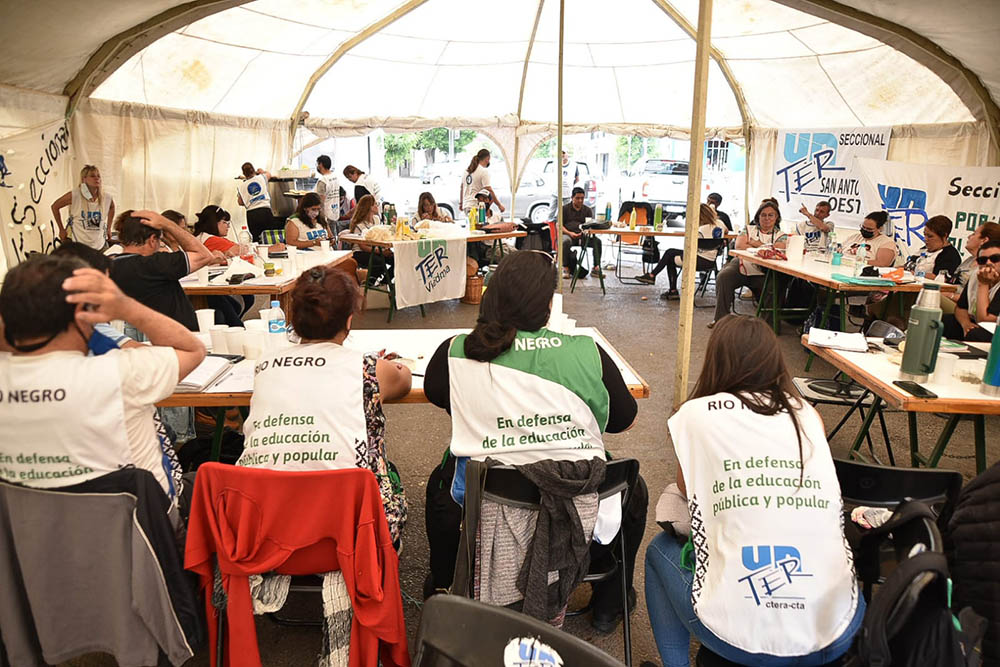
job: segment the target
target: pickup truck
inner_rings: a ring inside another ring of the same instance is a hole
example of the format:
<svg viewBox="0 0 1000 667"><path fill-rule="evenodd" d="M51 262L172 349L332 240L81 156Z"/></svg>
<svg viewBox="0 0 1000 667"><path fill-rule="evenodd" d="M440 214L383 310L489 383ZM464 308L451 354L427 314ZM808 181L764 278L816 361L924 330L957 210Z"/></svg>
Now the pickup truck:
<svg viewBox="0 0 1000 667"><path fill-rule="evenodd" d="M687 161L653 158L648 158L645 163L643 171L634 179L630 198L628 192L621 192L622 201L632 200L649 202L651 205L662 204L665 220L669 226L683 226L683 222L677 219L683 217L686 209L689 166Z"/></svg>

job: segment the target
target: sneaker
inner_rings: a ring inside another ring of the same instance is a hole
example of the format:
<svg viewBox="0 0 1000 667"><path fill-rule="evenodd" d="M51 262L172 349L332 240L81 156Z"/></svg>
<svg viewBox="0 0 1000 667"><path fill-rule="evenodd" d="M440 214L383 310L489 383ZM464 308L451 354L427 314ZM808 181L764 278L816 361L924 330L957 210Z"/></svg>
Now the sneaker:
<svg viewBox="0 0 1000 667"><path fill-rule="evenodd" d="M740 297L741 300L754 300L755 297L752 291L748 289L741 292Z"/></svg>
<svg viewBox="0 0 1000 667"><path fill-rule="evenodd" d="M671 289L659 295L661 299L670 300L679 300L679 292L675 289Z"/></svg>
<svg viewBox="0 0 1000 667"><path fill-rule="evenodd" d="M636 279L640 283L652 285L655 284L655 277L650 274L642 274L644 275L637 276Z"/></svg>
<svg viewBox="0 0 1000 667"><path fill-rule="evenodd" d="M591 275L595 277L603 277L603 273L599 267L594 267L591 272Z"/></svg>

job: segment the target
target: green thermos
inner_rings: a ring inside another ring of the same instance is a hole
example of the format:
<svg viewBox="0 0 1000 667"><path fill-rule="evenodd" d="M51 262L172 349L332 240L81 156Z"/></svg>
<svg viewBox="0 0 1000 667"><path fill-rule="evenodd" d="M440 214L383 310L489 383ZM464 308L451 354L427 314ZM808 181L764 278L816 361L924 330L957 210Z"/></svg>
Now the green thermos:
<svg viewBox="0 0 1000 667"><path fill-rule="evenodd" d="M902 379L917 382L925 382L934 371L943 330L939 285L932 283L925 283L909 316L900 376Z"/></svg>
<svg viewBox="0 0 1000 667"><path fill-rule="evenodd" d="M994 333L992 340L991 347L987 361L986 368L982 379L981 392L989 396L1000 396L1000 335Z"/></svg>

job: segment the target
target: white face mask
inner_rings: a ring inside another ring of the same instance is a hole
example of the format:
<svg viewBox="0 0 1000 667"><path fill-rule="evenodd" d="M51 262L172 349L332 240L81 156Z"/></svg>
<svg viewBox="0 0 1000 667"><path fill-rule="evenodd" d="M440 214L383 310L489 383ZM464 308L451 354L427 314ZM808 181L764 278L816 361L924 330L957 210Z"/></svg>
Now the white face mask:
<svg viewBox="0 0 1000 667"><path fill-rule="evenodd" d="M314 220L318 218L319 212L320 211L316 211L312 210L307 212L309 218Z"/></svg>
<svg viewBox="0 0 1000 667"><path fill-rule="evenodd" d="M80 188L81 193L85 199L91 199L93 196L89 188L85 183L81 183Z"/></svg>

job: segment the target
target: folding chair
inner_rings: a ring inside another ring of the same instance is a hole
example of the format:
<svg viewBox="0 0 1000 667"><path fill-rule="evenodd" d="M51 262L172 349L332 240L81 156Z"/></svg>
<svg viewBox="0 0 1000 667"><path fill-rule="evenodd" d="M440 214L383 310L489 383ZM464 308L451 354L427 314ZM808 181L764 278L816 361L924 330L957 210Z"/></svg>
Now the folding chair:
<svg viewBox="0 0 1000 667"><path fill-rule="evenodd" d="M628 248L628 254L643 254L642 243L643 236L640 232L619 234L617 241L616 264L616 274L620 283L628 284L622 276L622 257ZM619 210L618 221L628 223L632 210L636 211L637 218L636 222L637 226L643 226L652 225L653 217L653 207L647 202L627 201L622 203ZM642 261L643 274L651 271L652 264ZM631 278L629 280L637 284L643 284Z"/></svg>
<svg viewBox="0 0 1000 667"><path fill-rule="evenodd" d="M568 665L594 667L621 667L621 663L592 645L544 622L505 608L488 605L454 595L434 595L424 603L416 641L415 667L478 667L482 665Z"/></svg>
<svg viewBox="0 0 1000 667"><path fill-rule="evenodd" d="M285 242L284 229L266 229L261 232L261 243L268 245L272 245Z"/></svg>
<svg viewBox="0 0 1000 667"><path fill-rule="evenodd" d="M474 590L469 581L474 573L473 557L470 553L476 545L467 542L468 535L478 535L479 518L481 506L470 498L470 487L482 480L482 500L536 510L541 497L538 488L512 466L495 466L487 468L484 462L468 460L466 471L466 497L462 544L465 548L460 547L455 574L455 591L462 593ZM608 580L617 575L620 580L623 606L623 633L625 664L631 667L631 636L627 594L627 575L624 568L627 558L624 531L620 529L616 538L618 550L613 562L604 570L591 570L583 577L583 583L594 583ZM639 464L636 459L619 459L607 462L605 481L597 488L600 500L620 493L623 515L631 492L638 480Z"/></svg>

